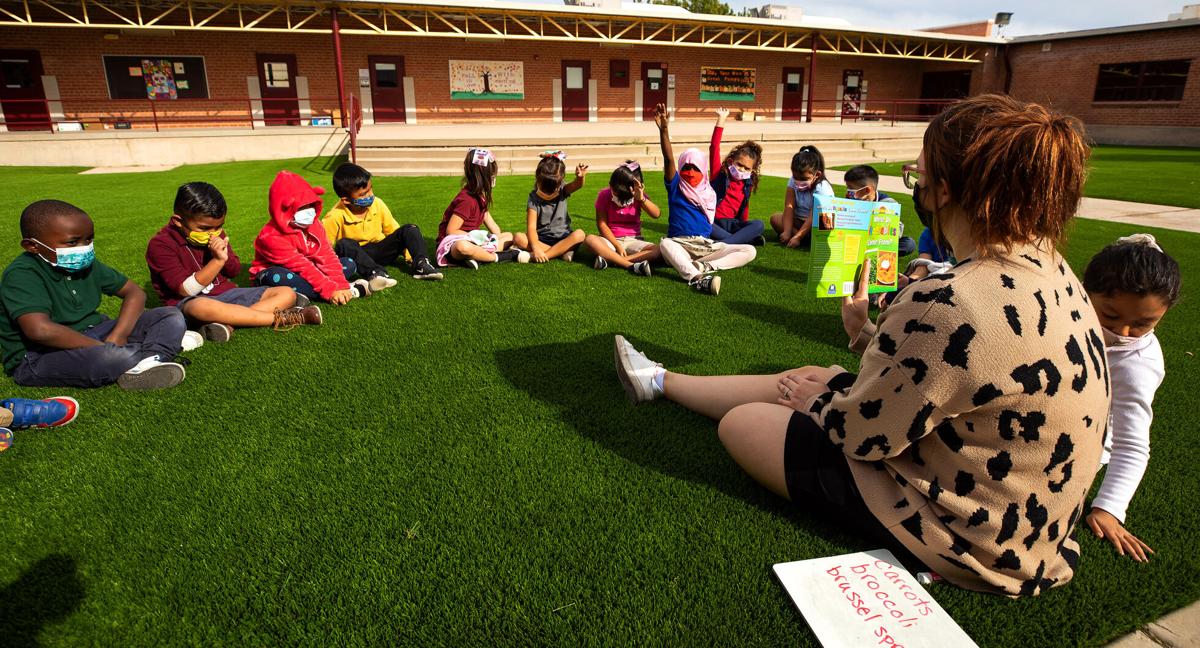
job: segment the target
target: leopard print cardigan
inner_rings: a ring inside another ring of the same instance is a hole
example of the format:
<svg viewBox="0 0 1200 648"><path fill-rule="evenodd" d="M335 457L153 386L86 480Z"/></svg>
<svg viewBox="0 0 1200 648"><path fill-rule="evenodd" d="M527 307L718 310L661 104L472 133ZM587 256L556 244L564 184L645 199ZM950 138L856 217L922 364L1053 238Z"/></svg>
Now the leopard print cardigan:
<svg viewBox="0 0 1200 648"><path fill-rule="evenodd" d="M1099 323L1076 275L1056 252L1025 245L1004 256L963 261L946 273L920 281L907 288L862 337L873 334L865 348L858 376L845 372L830 382L830 390L809 402L810 415L846 454L855 481L869 508L900 542L932 569L960 587L1019 596L1033 595L1071 580L1080 549L1072 534L1083 511L1084 499L1098 467L1109 402L1108 371Z"/></svg>

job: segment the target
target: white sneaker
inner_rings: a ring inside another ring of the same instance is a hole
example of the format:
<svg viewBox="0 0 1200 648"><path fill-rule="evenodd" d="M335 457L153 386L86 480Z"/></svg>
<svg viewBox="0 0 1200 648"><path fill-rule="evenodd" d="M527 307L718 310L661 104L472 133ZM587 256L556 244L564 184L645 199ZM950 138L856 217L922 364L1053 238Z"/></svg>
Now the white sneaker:
<svg viewBox="0 0 1200 648"><path fill-rule="evenodd" d="M599 270L605 270L608 266L608 262L603 257L597 256L593 264L594 269Z"/></svg>
<svg viewBox="0 0 1200 648"><path fill-rule="evenodd" d="M517 263L524 264L529 264L532 258L531 254L527 251L521 250L518 254L516 259Z"/></svg>
<svg viewBox="0 0 1200 648"><path fill-rule="evenodd" d="M569 263L573 262L574 250L564 253L561 257L563 260Z"/></svg>
<svg viewBox="0 0 1200 648"><path fill-rule="evenodd" d="M186 330L181 341L181 347L183 352L191 351L203 345L204 343L204 337L198 332L190 330Z"/></svg>
<svg viewBox="0 0 1200 648"><path fill-rule="evenodd" d="M663 370L661 363L655 363L638 351L622 335L616 335L615 340L614 355L618 376L631 403L635 405L653 400L662 395L655 381L656 375Z"/></svg>
<svg viewBox="0 0 1200 648"><path fill-rule="evenodd" d="M371 278L368 282L371 292L378 292L395 286L398 282L386 274L378 274Z"/></svg>
<svg viewBox="0 0 1200 648"><path fill-rule="evenodd" d="M354 294L355 298L364 298L370 296L372 293L372 289L370 283L366 280L361 278L350 282L350 289Z"/></svg>
<svg viewBox="0 0 1200 648"><path fill-rule="evenodd" d="M171 362L161 362L159 356L155 355L144 359L117 379L117 384L125 390L149 390L167 388L178 385L184 380L186 373L182 364Z"/></svg>

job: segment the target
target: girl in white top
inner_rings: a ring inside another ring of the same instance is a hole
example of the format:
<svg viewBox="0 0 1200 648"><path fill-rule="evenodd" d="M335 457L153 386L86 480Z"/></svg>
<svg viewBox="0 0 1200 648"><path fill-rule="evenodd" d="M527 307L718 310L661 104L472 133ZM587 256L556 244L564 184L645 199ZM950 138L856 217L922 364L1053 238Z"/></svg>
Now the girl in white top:
<svg viewBox="0 0 1200 648"><path fill-rule="evenodd" d="M1153 329L1180 296L1181 274L1177 262L1164 253L1150 234L1134 234L1106 247L1091 259L1083 277L1083 284L1103 328L1112 392L1110 417L1102 462L1109 464L1086 521L1095 535L1110 542L1120 554L1143 563L1154 550L1124 528L1127 508L1144 474L1149 458L1153 398L1165 375L1163 354Z"/></svg>

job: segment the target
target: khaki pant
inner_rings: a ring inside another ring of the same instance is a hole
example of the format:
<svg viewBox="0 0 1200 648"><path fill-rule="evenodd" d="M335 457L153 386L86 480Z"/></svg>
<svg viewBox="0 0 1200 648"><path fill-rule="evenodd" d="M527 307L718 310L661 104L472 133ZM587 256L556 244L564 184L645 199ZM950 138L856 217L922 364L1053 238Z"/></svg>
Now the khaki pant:
<svg viewBox="0 0 1200 648"><path fill-rule="evenodd" d="M670 238L663 238L659 243L659 248L664 259L679 272L682 278L689 282L704 273L707 269L718 270L737 268L749 264L756 256L756 249L753 245L742 244L728 245L715 242L705 250L703 246L692 245L692 239L686 243Z"/></svg>

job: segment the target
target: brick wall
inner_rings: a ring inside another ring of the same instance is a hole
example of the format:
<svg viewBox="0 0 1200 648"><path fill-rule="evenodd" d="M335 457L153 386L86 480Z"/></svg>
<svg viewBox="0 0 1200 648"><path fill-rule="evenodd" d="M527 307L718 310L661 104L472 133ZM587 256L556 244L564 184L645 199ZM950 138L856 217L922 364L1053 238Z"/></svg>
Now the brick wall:
<svg viewBox="0 0 1200 648"><path fill-rule="evenodd" d="M1011 94L1021 99L1046 104L1078 117L1089 125L1200 127L1200 26L1050 41L1050 51L1042 52L1043 43L1037 41L1011 45L1009 55L1012 66ZM1191 64L1183 98L1180 102L1092 102L1100 64L1175 59L1191 59Z"/></svg>
<svg viewBox="0 0 1200 648"><path fill-rule="evenodd" d="M774 120L777 88L784 66L808 68L810 55L663 46L619 47L531 41L481 42L447 38L408 38L347 35L343 37L343 56L347 93L358 93L358 70L367 68L368 55L399 55L405 58L406 76L413 78L418 122L513 121L551 121L553 113L552 80L561 78L563 59L591 60L591 78L596 80L600 121L633 120L636 84L643 62L663 63L676 78L675 96L678 119L708 118L719 102L700 101L700 66L755 67L757 91L753 102L729 102L729 108L750 110ZM101 60L102 54L205 56L210 101L156 102L160 114L178 116L213 114L242 120L235 125L249 126L246 77L257 75L255 53L294 53L298 76L308 77L313 114L332 114L336 109L336 86L331 35L176 31L160 33L118 34L116 39L105 39L106 29L0 29L6 47L39 49L47 75L56 75L66 113L93 116L148 116L148 101L109 101ZM868 84L867 108L883 108L883 99L914 99L920 96L922 72L971 68L974 84L988 73L991 60L982 64L957 64L822 54L817 56L815 114L832 116L844 69L861 69ZM447 60L452 59L519 60L524 63L525 97L523 101L451 101L449 96ZM609 60L626 59L630 64L630 87L609 87ZM899 112L916 112L911 106Z"/></svg>

